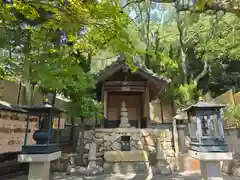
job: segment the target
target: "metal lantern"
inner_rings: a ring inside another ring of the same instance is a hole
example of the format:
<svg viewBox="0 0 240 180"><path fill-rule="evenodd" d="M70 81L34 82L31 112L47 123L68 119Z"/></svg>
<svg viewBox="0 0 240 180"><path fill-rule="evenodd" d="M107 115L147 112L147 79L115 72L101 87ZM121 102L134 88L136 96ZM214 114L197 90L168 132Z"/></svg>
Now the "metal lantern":
<svg viewBox="0 0 240 180"><path fill-rule="evenodd" d="M25 134L24 144L22 147L22 153L27 154L46 154L54 152L59 151L59 136L60 122L61 114L63 111L50 105L46 99L44 105L36 105L29 107L23 107L24 109L28 111L28 115ZM29 124L30 120L34 117L35 118L37 117L38 124L38 128L33 134L33 138L36 142L36 144L28 144L27 139L28 141L28 134ZM57 128L53 129L54 121L57 117L58 122L57 124Z"/></svg>
<svg viewBox="0 0 240 180"><path fill-rule="evenodd" d="M228 151L227 146L224 139L224 133L221 114L221 108L225 107L225 105L209 102L199 101L198 103L187 108L182 111L187 111L188 117L188 123L189 135L191 140L190 147L191 150L209 152L226 152Z"/></svg>

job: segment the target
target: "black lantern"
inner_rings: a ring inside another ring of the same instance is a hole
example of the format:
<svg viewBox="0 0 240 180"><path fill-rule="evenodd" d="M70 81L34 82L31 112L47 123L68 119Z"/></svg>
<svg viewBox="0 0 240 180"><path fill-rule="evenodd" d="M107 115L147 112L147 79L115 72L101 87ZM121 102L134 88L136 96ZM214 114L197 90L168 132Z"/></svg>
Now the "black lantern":
<svg viewBox="0 0 240 180"><path fill-rule="evenodd" d="M58 151L60 150L59 145L59 136L60 122L61 114L63 111L57 108L53 107L49 104L47 99L45 99L45 104L43 105L34 105L30 107L23 107L24 109L28 111L28 115L25 135L24 144L22 147L22 153L27 154L46 154ZM27 143L28 135L27 130L28 132L29 122L32 116L37 117L38 117L38 130L36 130L33 134L33 138L36 142L36 144L29 144ZM57 120L57 126L53 127L54 125L55 120Z"/></svg>
<svg viewBox="0 0 240 180"><path fill-rule="evenodd" d="M228 152L227 144L225 142L224 137L224 133L221 114L221 108L225 107L225 105L212 103L213 102L208 102L200 101L200 102L185 109L182 111L186 111L188 115L188 124L189 134L191 141L190 145L190 149L195 151L210 152Z"/></svg>

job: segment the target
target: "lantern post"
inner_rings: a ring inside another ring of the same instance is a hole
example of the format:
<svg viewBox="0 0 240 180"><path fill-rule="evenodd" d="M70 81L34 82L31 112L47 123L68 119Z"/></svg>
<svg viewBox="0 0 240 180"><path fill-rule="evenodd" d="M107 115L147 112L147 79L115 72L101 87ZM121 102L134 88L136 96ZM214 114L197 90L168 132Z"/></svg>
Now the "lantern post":
<svg viewBox="0 0 240 180"><path fill-rule="evenodd" d="M27 106L21 107L28 112L28 116L26 124L26 130L24 143L21 153L18 157L18 161L22 163L29 163L29 170L28 179L34 179L49 180L50 170L50 162L57 159L61 156L60 144L59 143L60 116L63 111L59 109L54 107L50 103L49 104L47 98L43 105L34 105L30 107L25 107ZM33 116L38 118L38 128L33 134L33 138L36 142L36 144L29 144L27 140L28 138L28 128L29 122ZM58 121L57 125L54 126L54 120Z"/></svg>
<svg viewBox="0 0 240 180"><path fill-rule="evenodd" d="M225 141L221 114L220 110L225 107L225 105L209 102L205 102L201 100L196 104L191 106L183 110L183 111L187 112L188 116L188 120L189 134L191 140L190 145L188 152L192 157L199 160L200 162L201 173L204 180L208 180L213 179L223 180L222 176L221 171L220 161L232 160L232 153L228 152L228 147Z"/></svg>

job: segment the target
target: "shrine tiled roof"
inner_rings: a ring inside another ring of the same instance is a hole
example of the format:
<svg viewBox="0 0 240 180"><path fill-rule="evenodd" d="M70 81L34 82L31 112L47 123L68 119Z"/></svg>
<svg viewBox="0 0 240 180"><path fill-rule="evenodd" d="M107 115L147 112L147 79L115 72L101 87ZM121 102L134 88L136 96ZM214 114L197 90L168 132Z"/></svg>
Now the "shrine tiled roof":
<svg viewBox="0 0 240 180"><path fill-rule="evenodd" d="M119 56L116 61L107 66L102 70L97 73L94 74L94 75L96 78L97 82L101 81L105 79L104 77L108 77L113 73L125 66L129 66L125 63L125 59L123 56ZM164 82L168 84L172 81L171 80L165 77L155 73L151 70L149 69L142 63L140 61L137 57L135 57L132 62L137 68L137 72L141 72L149 76L150 79L151 77L159 81L166 81Z"/></svg>

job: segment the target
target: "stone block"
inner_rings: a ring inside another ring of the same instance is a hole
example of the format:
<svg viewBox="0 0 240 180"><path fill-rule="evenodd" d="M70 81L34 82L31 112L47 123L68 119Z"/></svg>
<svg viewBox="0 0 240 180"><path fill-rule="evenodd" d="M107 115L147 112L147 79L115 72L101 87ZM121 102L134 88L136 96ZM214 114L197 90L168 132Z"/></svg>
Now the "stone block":
<svg viewBox="0 0 240 180"><path fill-rule="evenodd" d="M80 156L76 156L75 163L76 165L80 165L81 163L81 157Z"/></svg>
<svg viewBox="0 0 240 180"><path fill-rule="evenodd" d="M239 178L240 178L240 166L236 166L233 173L234 175L235 176Z"/></svg>
<svg viewBox="0 0 240 180"><path fill-rule="evenodd" d="M96 159L96 164L100 166L103 166L104 161L103 158L99 157Z"/></svg>
<svg viewBox="0 0 240 180"><path fill-rule="evenodd" d="M153 136L148 136L144 138L144 144L147 144L149 146L153 146L154 148L155 144L155 138L154 140Z"/></svg>
<svg viewBox="0 0 240 180"><path fill-rule="evenodd" d="M69 175L76 172L76 169L74 165L69 165L67 169L67 174L69 174Z"/></svg>
<svg viewBox="0 0 240 180"><path fill-rule="evenodd" d="M66 172L68 168L68 159L61 159L60 157L60 159L52 161L50 164L50 171L53 172Z"/></svg>
<svg viewBox="0 0 240 180"><path fill-rule="evenodd" d="M121 135L116 134L112 134L109 136L104 136L104 141L110 142L114 142L115 141L121 137Z"/></svg>
<svg viewBox="0 0 240 180"><path fill-rule="evenodd" d="M159 174L167 176L167 175L171 175L172 174L172 170L170 165L165 165L167 166L156 167L156 166L151 169L154 169L154 174Z"/></svg>
<svg viewBox="0 0 240 180"><path fill-rule="evenodd" d="M112 169L113 171L112 167L112 163L104 163L103 167L103 171L105 174L109 174L112 173Z"/></svg>
<svg viewBox="0 0 240 180"><path fill-rule="evenodd" d="M93 131L91 130L87 130L89 131L85 131L84 134L84 139L89 139L87 140L93 139Z"/></svg>
<svg viewBox="0 0 240 180"><path fill-rule="evenodd" d="M130 173L134 173L136 170L136 164L134 163L122 163L121 168L121 172Z"/></svg>
<svg viewBox="0 0 240 180"><path fill-rule="evenodd" d="M115 162L114 164L113 162L112 169L112 173L115 174L120 174L121 172L121 164L119 162Z"/></svg>
<svg viewBox="0 0 240 180"><path fill-rule="evenodd" d="M172 167L168 166L164 168L163 169L161 172L162 175L171 175L172 173L171 168Z"/></svg>
<svg viewBox="0 0 240 180"><path fill-rule="evenodd" d="M104 154L104 159L108 162L136 162L141 161L139 162L144 162L148 161L148 153L145 151L136 150L132 151L109 151Z"/></svg>
<svg viewBox="0 0 240 180"><path fill-rule="evenodd" d="M154 130L154 134L155 136L163 138L165 141L169 141L170 139L170 142L172 138L172 134L168 129L166 130Z"/></svg>
<svg viewBox="0 0 240 180"><path fill-rule="evenodd" d="M78 170L78 171L80 174L84 174L86 170L86 168L84 167L80 167Z"/></svg>
<svg viewBox="0 0 240 180"><path fill-rule="evenodd" d="M174 157L175 156L174 153L173 149L169 149L165 151L164 152L164 156L167 157Z"/></svg>
<svg viewBox="0 0 240 180"><path fill-rule="evenodd" d="M163 144L164 149L172 149L172 143L170 142L164 141Z"/></svg>
<svg viewBox="0 0 240 180"><path fill-rule="evenodd" d="M222 171L227 174L233 174L235 164L234 161L224 161L222 164Z"/></svg>
<svg viewBox="0 0 240 180"><path fill-rule="evenodd" d="M121 143L116 141L110 145L113 145L111 146L113 150L118 151L116 150L121 150Z"/></svg>
<svg viewBox="0 0 240 180"><path fill-rule="evenodd" d="M148 129L142 129L141 131L141 135L144 137L150 136L153 131L149 131Z"/></svg>
<svg viewBox="0 0 240 180"><path fill-rule="evenodd" d="M138 162L136 166L136 171L142 173L148 173L149 169L149 164L146 163L148 162Z"/></svg>

